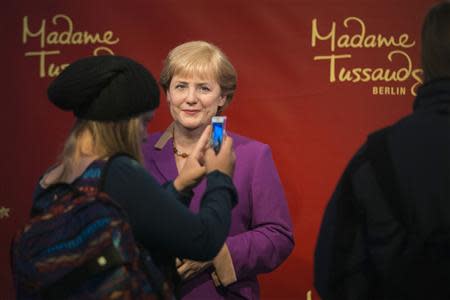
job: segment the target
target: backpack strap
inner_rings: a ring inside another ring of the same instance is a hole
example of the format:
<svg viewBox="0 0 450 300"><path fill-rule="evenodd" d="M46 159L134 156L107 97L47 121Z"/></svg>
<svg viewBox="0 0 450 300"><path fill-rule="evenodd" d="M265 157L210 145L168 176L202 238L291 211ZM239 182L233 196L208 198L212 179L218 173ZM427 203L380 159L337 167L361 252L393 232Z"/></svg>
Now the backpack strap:
<svg viewBox="0 0 450 300"><path fill-rule="evenodd" d="M99 192L104 191L105 182L111 166L113 161L118 158L121 157L128 157L131 159L136 160L132 156L126 153L122 153L122 152L114 155L109 158L103 168L101 173L98 185L98 190Z"/></svg>
<svg viewBox="0 0 450 300"><path fill-rule="evenodd" d="M352 181L353 174L367 161L364 148L361 148L352 158L341 177L326 210L322 222L326 222L324 228L334 230L334 234L330 231L321 229L321 236L320 243L316 247L316 257L328 257L324 261L329 278L326 278L323 283L327 286L328 292L326 299L356 299L355 295L359 295L359 299L370 299L366 296L371 294L367 283L368 279L366 275L369 264L360 264L360 258L365 249L363 246L362 235L365 218L364 212L360 207L359 202L355 195L354 188ZM322 268L322 261L315 267ZM326 266L328 260L329 258L329 266Z"/></svg>
<svg viewBox="0 0 450 300"><path fill-rule="evenodd" d="M403 194L401 193L392 158L390 153L388 137L392 127L386 127L369 135L367 141L367 156L373 169L375 178L383 195L383 199L392 213L395 219L403 229L396 232L397 238L390 236L389 248L392 250L385 252L389 257L390 263L384 271L382 278L380 289L386 299L410 299L415 293L415 288L425 283L423 277L416 275L422 273L417 259L418 255L418 251L422 250L422 245L417 237L409 231L411 225L406 216L402 207L405 199ZM413 299L422 299L422 297Z"/></svg>
<svg viewBox="0 0 450 300"><path fill-rule="evenodd" d="M369 134L367 141L367 156L372 166L376 180L380 188L383 193L384 197L396 219L406 226L406 221L401 212L400 204L403 197L400 191L392 158L390 154L388 142L388 134L392 127L387 127Z"/></svg>
<svg viewBox="0 0 450 300"><path fill-rule="evenodd" d="M40 194L35 199L40 199L49 194L52 193L60 197L70 192L76 195L83 193L80 189L80 187L91 186L97 188L97 192L102 192L104 188L106 178L111 165L114 160L120 157L126 156L132 159L135 159L128 154L124 153L117 153L109 158L108 160L97 160L87 168L84 172L92 168L100 168L100 172L98 176L92 177L88 180L81 178L72 183L58 182L50 185ZM36 206L36 202L32 207L31 212L32 217L42 213L44 209L40 207ZM43 205L48 206L50 203L45 202Z"/></svg>

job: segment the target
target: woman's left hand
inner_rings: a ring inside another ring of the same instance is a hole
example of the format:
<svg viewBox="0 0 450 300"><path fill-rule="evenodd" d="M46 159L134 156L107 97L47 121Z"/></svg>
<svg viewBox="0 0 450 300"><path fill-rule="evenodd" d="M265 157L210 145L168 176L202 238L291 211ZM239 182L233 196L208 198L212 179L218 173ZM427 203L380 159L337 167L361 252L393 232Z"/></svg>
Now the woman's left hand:
<svg viewBox="0 0 450 300"><path fill-rule="evenodd" d="M182 279L183 280L188 280L194 277L212 265L212 261L201 262L197 261L189 260L187 259L181 260L177 258L176 261L176 265L178 273Z"/></svg>

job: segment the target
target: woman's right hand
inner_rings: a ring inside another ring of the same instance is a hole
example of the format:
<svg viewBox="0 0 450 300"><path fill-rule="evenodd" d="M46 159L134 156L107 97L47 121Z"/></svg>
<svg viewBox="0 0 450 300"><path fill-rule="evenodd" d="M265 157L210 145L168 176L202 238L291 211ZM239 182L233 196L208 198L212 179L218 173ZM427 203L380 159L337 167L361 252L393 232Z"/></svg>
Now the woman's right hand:
<svg viewBox="0 0 450 300"><path fill-rule="evenodd" d="M185 164L174 181L174 187L179 191L181 191L194 188L201 180L207 171L204 165L204 155L209 143L209 139L211 132L211 127L212 126L208 125L203 132L193 151L186 160Z"/></svg>
<svg viewBox="0 0 450 300"><path fill-rule="evenodd" d="M233 148L233 139L229 136L224 136L224 138L219 152L216 154L212 148L208 148L205 153L204 158L204 164L206 169L206 173L212 172L216 170L226 174L231 177L233 176L234 169L236 157Z"/></svg>
<svg viewBox="0 0 450 300"><path fill-rule="evenodd" d="M233 148L233 141L231 137L225 135L220 151L216 154L214 151L209 145L209 139L211 132L211 126L207 126L199 140L192 154L188 158L183 168L180 172L178 176L174 181L174 186L179 192L187 189L191 189L197 185L201 180L205 173L209 173L217 170L231 177L233 175L235 163L235 154Z"/></svg>

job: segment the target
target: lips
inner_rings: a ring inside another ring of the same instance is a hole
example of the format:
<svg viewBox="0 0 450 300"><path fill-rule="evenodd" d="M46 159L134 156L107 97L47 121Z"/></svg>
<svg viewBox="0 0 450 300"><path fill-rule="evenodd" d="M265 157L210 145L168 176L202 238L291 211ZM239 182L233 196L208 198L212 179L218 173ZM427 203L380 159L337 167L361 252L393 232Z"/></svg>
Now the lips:
<svg viewBox="0 0 450 300"><path fill-rule="evenodd" d="M200 110L182 110L182 112L188 115L193 115L197 114Z"/></svg>

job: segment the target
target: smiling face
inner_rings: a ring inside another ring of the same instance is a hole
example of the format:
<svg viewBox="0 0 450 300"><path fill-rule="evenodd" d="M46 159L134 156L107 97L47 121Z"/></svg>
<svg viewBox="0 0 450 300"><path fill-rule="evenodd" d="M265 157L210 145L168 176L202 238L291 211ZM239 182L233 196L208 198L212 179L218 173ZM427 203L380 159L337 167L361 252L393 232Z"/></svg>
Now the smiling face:
<svg viewBox="0 0 450 300"><path fill-rule="evenodd" d="M172 79L169 87L167 91L167 99L172 117L177 124L187 129L192 130L206 127L210 122L212 117L216 115L219 107L224 105L226 101L226 97L221 94L221 89L216 80L212 79L212 76L201 78L195 75L191 76L181 76L175 75Z"/></svg>

